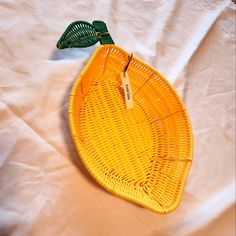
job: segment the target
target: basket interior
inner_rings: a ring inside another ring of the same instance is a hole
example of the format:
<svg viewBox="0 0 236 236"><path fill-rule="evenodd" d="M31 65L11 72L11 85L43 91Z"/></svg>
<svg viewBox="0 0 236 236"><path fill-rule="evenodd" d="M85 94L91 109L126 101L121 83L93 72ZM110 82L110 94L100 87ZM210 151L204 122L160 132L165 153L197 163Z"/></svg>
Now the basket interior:
<svg viewBox="0 0 236 236"><path fill-rule="evenodd" d="M72 135L81 158L90 173L101 185L109 191L134 202L158 212L163 213L173 210L178 205L191 164L192 158L192 136L190 123L184 106L172 86L155 70L135 57L131 61L128 68L128 72L133 93L134 109L126 110L120 75L128 62L129 54L122 49L114 45L103 45L98 48L81 74L76 81L71 93L69 108L69 116Z"/></svg>

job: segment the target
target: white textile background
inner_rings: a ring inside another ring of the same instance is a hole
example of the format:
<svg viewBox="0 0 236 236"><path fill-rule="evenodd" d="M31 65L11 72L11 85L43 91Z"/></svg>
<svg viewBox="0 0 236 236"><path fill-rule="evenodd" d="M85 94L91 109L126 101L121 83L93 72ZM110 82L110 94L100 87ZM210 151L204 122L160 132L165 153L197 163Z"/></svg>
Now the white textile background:
<svg viewBox="0 0 236 236"><path fill-rule="evenodd" d="M25 236L70 236L137 236L234 235L235 179L235 39L235 4L230 1L215 0L135 1L104 0L38 1L34 0L23 1L0 0L0 179L0 235ZM79 19L91 22L96 19L105 21L116 44L147 62L167 77L181 95L188 109L193 126L195 147L193 163L181 203L175 211L166 215L160 215L112 195L103 190L86 172L76 153L69 133L67 115L68 95L75 78L84 66L95 47L84 49L68 49L61 51L55 48L57 41L69 23Z"/></svg>

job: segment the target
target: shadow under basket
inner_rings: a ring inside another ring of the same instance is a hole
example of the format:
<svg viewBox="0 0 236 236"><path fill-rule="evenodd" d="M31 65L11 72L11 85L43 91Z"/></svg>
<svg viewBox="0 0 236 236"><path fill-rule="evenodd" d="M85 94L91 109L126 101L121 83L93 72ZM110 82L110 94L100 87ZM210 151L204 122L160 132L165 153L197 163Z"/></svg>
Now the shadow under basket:
<svg viewBox="0 0 236 236"><path fill-rule="evenodd" d="M99 184L112 193L130 201L159 213L166 213L175 209L180 201L192 161L193 147L193 141L191 125L184 105L174 89L159 72L134 56L131 60L129 53L114 44L105 44L97 47L88 63L76 80L71 92L69 102L69 121L72 137L80 157L86 168ZM129 65L127 69L133 94L133 109L126 109L124 90L121 81L121 75L128 63Z"/></svg>

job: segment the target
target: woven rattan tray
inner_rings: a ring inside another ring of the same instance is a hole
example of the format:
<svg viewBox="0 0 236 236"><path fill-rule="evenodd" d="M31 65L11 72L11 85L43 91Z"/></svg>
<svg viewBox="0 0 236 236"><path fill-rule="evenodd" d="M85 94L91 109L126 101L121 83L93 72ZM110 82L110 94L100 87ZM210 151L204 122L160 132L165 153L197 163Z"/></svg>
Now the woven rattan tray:
<svg viewBox="0 0 236 236"><path fill-rule="evenodd" d="M153 68L137 58L114 44L103 22L97 22L93 25L80 21L71 24L58 42L58 48L75 47L84 47L92 44L99 40L103 45L98 46L86 66L76 80L70 93L69 106L69 122L72 136L80 158L90 174L94 177L96 181L108 191L159 213L166 213L176 208L180 201L185 183L192 163L193 141L190 122L184 105L174 89L162 75ZM125 69L128 74L132 89L133 109L127 109L125 102L124 88L121 82L121 75ZM102 28L104 32L99 31L96 23Z"/></svg>

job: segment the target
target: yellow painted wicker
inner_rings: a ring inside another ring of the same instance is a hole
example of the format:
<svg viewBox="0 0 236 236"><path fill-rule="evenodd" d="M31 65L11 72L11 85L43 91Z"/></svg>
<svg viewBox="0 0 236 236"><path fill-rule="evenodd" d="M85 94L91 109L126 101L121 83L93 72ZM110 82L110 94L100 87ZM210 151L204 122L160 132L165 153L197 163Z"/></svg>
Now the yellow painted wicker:
<svg viewBox="0 0 236 236"><path fill-rule="evenodd" d="M160 213L166 213L176 208L180 201L185 183L192 162L193 142L191 126L185 107L174 89L160 73L150 66L133 56L127 70L132 88L134 105L133 109L126 109L124 95L120 77L129 60L130 53L113 44L105 44L97 48L84 69L75 81L69 100L69 123L73 139L81 160L95 180L107 190L123 198Z"/></svg>

